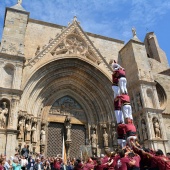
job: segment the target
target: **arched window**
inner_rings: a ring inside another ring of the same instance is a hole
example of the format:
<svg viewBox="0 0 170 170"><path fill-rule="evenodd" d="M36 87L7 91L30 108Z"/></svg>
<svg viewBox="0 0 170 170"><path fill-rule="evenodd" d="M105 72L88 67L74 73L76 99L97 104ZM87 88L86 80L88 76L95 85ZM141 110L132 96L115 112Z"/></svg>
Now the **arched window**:
<svg viewBox="0 0 170 170"><path fill-rule="evenodd" d="M163 109L165 107L167 100L167 96L164 89L163 88L159 83L155 81L156 83L156 88L158 96L160 107Z"/></svg>
<svg viewBox="0 0 170 170"><path fill-rule="evenodd" d="M14 66L11 64L6 64L4 68L3 78L2 82L3 80L3 87L8 88L12 88L13 83L14 71Z"/></svg>

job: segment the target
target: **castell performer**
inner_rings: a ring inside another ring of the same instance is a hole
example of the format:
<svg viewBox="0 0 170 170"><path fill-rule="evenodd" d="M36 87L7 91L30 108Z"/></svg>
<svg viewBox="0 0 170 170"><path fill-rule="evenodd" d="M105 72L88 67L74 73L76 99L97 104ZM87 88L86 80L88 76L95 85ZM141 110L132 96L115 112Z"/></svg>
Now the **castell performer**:
<svg viewBox="0 0 170 170"><path fill-rule="evenodd" d="M121 100L122 109L124 116L125 119L130 119L131 121L132 122L133 122L132 111L132 109L130 103L130 99L129 95L125 94L120 94L122 95L117 96L115 100Z"/></svg>
<svg viewBox="0 0 170 170"><path fill-rule="evenodd" d="M120 95L120 87L118 86L119 78L117 76L116 70L118 70L121 66L119 64L118 65L114 59L114 64L112 64L113 71L112 78L112 89L114 92L114 97L115 99L117 95Z"/></svg>
<svg viewBox="0 0 170 170"><path fill-rule="evenodd" d="M117 97L114 101L114 106L115 110L114 110L117 123L117 124L121 122L124 123L124 118L123 113L121 109L121 100L118 98Z"/></svg>
<svg viewBox="0 0 170 170"><path fill-rule="evenodd" d="M120 126L124 123L123 122L119 122L117 128L117 140L118 144L122 149L125 145L126 147L126 131L124 126Z"/></svg>
<svg viewBox="0 0 170 170"><path fill-rule="evenodd" d="M116 76L118 79L119 83L118 84L122 94L127 94L128 93L127 90L126 86L127 82L125 74L125 69L121 67L118 67L120 68L115 71Z"/></svg>
<svg viewBox="0 0 170 170"><path fill-rule="evenodd" d="M134 144L136 139L137 139L136 132L136 127L135 126L130 119L126 119L126 124L120 124L119 123L118 128L123 129L125 129L127 141L127 143L131 148L131 143L133 140Z"/></svg>

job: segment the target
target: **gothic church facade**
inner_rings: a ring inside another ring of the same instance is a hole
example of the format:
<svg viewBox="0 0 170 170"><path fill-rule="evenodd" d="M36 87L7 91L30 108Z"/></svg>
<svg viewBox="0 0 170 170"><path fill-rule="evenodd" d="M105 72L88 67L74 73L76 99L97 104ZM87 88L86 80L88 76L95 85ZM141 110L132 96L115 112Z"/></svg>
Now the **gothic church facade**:
<svg viewBox="0 0 170 170"><path fill-rule="evenodd" d="M92 146L92 151L96 156L108 149L113 149L117 147L116 134L116 125L114 113L113 96L111 77L112 73L112 69L109 64L110 60L116 60L126 71L128 92L131 98L131 104L133 111L134 122L137 127L139 142L147 147L151 147L155 149L159 148L166 152L170 152L170 71L166 55L159 45L155 34L152 32L147 33L144 42L141 42L136 35L125 44L123 41L90 33L84 32L76 18L66 27L29 18L29 13L19 3L14 6L6 9L3 33L0 48L0 103L1 107L0 120L0 153L5 153L8 155L13 155L16 149L20 150L25 143L29 146L30 152L34 154L41 151L50 156L54 156L62 152L62 143L64 135L68 155L79 156L82 146ZM96 138L96 146L92 144L93 132ZM108 142L104 140L107 138Z"/></svg>

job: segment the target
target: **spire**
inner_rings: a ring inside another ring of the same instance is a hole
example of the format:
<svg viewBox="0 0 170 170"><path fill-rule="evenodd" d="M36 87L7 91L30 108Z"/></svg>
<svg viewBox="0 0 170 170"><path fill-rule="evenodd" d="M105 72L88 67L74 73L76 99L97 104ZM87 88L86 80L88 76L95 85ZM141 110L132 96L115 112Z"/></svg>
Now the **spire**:
<svg viewBox="0 0 170 170"><path fill-rule="evenodd" d="M136 30L133 26L132 31L133 38L131 39L141 42L138 38L137 35Z"/></svg>

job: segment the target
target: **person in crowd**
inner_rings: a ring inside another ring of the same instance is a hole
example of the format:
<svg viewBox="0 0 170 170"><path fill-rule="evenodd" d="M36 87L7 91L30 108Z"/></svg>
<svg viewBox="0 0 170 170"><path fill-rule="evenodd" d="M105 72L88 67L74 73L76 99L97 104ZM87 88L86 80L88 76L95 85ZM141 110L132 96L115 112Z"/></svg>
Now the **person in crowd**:
<svg viewBox="0 0 170 170"><path fill-rule="evenodd" d="M54 160L54 170L60 170L62 161L59 157L56 157Z"/></svg>
<svg viewBox="0 0 170 170"><path fill-rule="evenodd" d="M27 159L29 156L29 149L27 148L29 148L25 143L24 148L22 148L21 153L21 155L25 157Z"/></svg>
<svg viewBox="0 0 170 170"><path fill-rule="evenodd" d="M23 157L22 155L21 159L20 164L21 162L21 168L22 170L26 170L26 168L28 164L27 158L26 160L24 155Z"/></svg>
<svg viewBox="0 0 170 170"><path fill-rule="evenodd" d="M6 155L5 155L2 157L5 162L4 166L5 170L10 170L12 168L9 163L10 162L6 160Z"/></svg>
<svg viewBox="0 0 170 170"><path fill-rule="evenodd" d="M94 169L94 163L92 159L90 157L86 163L84 163L83 170L90 170Z"/></svg>
<svg viewBox="0 0 170 170"><path fill-rule="evenodd" d="M50 164L48 160L46 160L44 164L44 170L51 170Z"/></svg>
<svg viewBox="0 0 170 170"><path fill-rule="evenodd" d="M169 152L167 153L166 154L167 157L170 161L170 152Z"/></svg>
<svg viewBox="0 0 170 170"><path fill-rule="evenodd" d="M4 166L5 162L3 158L0 158L0 170L5 170Z"/></svg>
<svg viewBox="0 0 170 170"><path fill-rule="evenodd" d="M36 164L35 162L33 170L44 170L44 168L43 164L42 164L40 159L39 158L36 160Z"/></svg>
<svg viewBox="0 0 170 170"><path fill-rule="evenodd" d="M124 150L120 150L119 152L119 156L120 156L118 160L117 161L116 166L117 170L128 170L128 167L134 166L136 162L134 161L136 160L129 160L129 159L125 154Z"/></svg>
<svg viewBox="0 0 170 170"><path fill-rule="evenodd" d="M94 167L94 170L103 170L107 168L109 166L106 164L102 164L102 163L101 159L98 158L96 162L97 163Z"/></svg>
<svg viewBox="0 0 170 170"><path fill-rule="evenodd" d="M80 159L77 159L75 163L74 168L73 170L79 170L83 169L83 165Z"/></svg>
<svg viewBox="0 0 170 170"><path fill-rule="evenodd" d="M14 158L12 165L13 170L21 170L21 164L20 164L18 159L16 158Z"/></svg>
<svg viewBox="0 0 170 170"><path fill-rule="evenodd" d="M31 157L33 156L29 156L28 161L27 170L33 170L35 162L35 160Z"/></svg>

